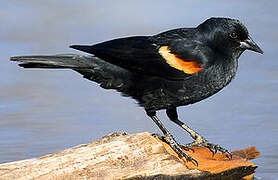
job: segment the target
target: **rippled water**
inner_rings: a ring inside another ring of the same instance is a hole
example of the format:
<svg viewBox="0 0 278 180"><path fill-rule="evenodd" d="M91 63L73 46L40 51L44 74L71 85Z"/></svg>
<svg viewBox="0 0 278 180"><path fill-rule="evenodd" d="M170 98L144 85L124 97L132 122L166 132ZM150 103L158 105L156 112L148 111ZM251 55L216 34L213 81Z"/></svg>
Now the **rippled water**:
<svg viewBox="0 0 278 180"><path fill-rule="evenodd" d="M246 148L254 144L261 153L261 157L253 162L258 165L256 176L263 179L275 179L278 171L278 123L277 119L278 99L277 91L278 85L278 62L276 56L278 40L278 27L277 14L278 1L273 0L265 1L246 0L224 1L212 1L206 2L198 0L180 1L151 1L143 0L135 2L126 0L118 1L85 1L63 0L59 1L49 0L42 1L30 0L12 0L1 3L0 10L0 51L1 55L0 76L0 163L35 157L48 153L53 153L78 144L85 143L95 140L109 133L119 131L134 133L145 131L159 133L158 127L144 114L143 108L139 108L134 100L124 97L112 90L103 90L98 85L83 78L78 74L69 70L23 70L8 60L10 56L21 55L70 53L77 53L67 47L71 44L91 44L122 36L154 34L171 28L195 26L211 16L225 16L237 18L244 22L248 28L253 38L262 48L265 52L264 56L251 52L245 52L240 59L238 74L233 82L221 92L214 96L194 105L179 108L179 114L182 119L212 142L218 143L231 150ZM181 129L167 120L163 110L158 115L181 143L186 143L192 140Z"/></svg>

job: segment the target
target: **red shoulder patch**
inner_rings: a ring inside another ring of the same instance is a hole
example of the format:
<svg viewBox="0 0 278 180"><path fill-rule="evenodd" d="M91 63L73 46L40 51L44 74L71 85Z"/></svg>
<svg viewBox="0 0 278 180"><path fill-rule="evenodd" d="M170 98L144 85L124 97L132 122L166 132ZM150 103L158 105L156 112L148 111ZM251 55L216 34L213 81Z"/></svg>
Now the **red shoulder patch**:
<svg viewBox="0 0 278 180"><path fill-rule="evenodd" d="M174 68L182 71L188 74L193 74L203 69L196 61L188 59L187 58L185 62L183 59L177 57L175 54L171 53L171 52L168 46L163 46L159 48L159 53L166 61L170 66Z"/></svg>

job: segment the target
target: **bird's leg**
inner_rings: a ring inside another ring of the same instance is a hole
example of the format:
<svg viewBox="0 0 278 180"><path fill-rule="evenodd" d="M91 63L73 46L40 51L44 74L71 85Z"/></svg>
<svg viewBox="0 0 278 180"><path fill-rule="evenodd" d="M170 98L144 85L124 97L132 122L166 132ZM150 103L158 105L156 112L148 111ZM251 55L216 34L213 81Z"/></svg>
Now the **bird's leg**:
<svg viewBox="0 0 278 180"><path fill-rule="evenodd" d="M227 157L231 158L231 153L227 150L221 147L220 145L216 144L209 143L206 139L196 132L189 127L184 123L178 119L178 116L176 108L171 108L173 109L167 109L166 112L170 120L177 124L181 127L187 131L194 140L193 142L185 145L186 148L192 148L192 146L195 146L202 145L210 149L210 151L214 154L218 151L222 152L222 153L226 154Z"/></svg>
<svg viewBox="0 0 278 180"><path fill-rule="evenodd" d="M155 111L146 111L148 116L153 120L163 133L165 136L165 140L170 146L181 158L185 158L187 161L191 161L197 165L198 167L198 162L194 159L185 153L177 143L176 141L170 133L165 127L162 123L158 118Z"/></svg>

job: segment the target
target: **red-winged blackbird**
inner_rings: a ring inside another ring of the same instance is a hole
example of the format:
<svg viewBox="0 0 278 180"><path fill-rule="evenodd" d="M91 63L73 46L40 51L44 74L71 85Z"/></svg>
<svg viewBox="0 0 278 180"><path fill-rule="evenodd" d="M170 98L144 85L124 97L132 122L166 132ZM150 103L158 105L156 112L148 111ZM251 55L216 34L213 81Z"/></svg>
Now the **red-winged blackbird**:
<svg viewBox="0 0 278 180"><path fill-rule="evenodd" d="M69 47L92 54L94 56L74 55L34 56L28 56L12 57L11 60L14 61L24 62L18 65L27 68L69 68L78 72L88 79L99 83L102 88L109 89L114 89L120 92L125 96L129 96L137 100L140 106L144 107L147 114L158 126L165 135L165 139L178 155L192 161L197 162L185 153L176 142L168 130L164 126L156 115L156 111L165 109L169 119L183 128L190 134L194 141L184 146L189 149L195 145L202 145L209 148L213 152L220 151L224 153L229 153L226 149L208 142L208 141L179 120L176 108L182 106L194 103L202 100L216 93L226 86L233 78L237 70L239 56L247 49L261 53L264 53L251 38L246 27L238 20L226 18L210 18L195 28L183 28L171 30L152 36L137 36L117 39L93 45L74 45Z"/></svg>

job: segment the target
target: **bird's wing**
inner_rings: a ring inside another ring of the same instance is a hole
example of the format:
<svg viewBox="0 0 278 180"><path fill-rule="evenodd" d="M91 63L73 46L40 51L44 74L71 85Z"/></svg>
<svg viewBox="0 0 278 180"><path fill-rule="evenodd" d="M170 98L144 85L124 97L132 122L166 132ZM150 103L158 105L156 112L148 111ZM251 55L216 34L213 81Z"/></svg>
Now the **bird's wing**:
<svg viewBox="0 0 278 180"><path fill-rule="evenodd" d="M186 78L194 74L203 69L205 60L199 53L195 52L195 50L198 51L197 46L189 42L185 45L179 41L175 42L176 41L165 43L158 43L153 40L148 36L139 36L135 37L132 37L117 39L97 44L92 46L74 45L69 47L86 52L94 55L110 63L121 67L133 72L142 74L162 77L168 79L174 80L178 80ZM182 47L182 49L178 48Z"/></svg>

